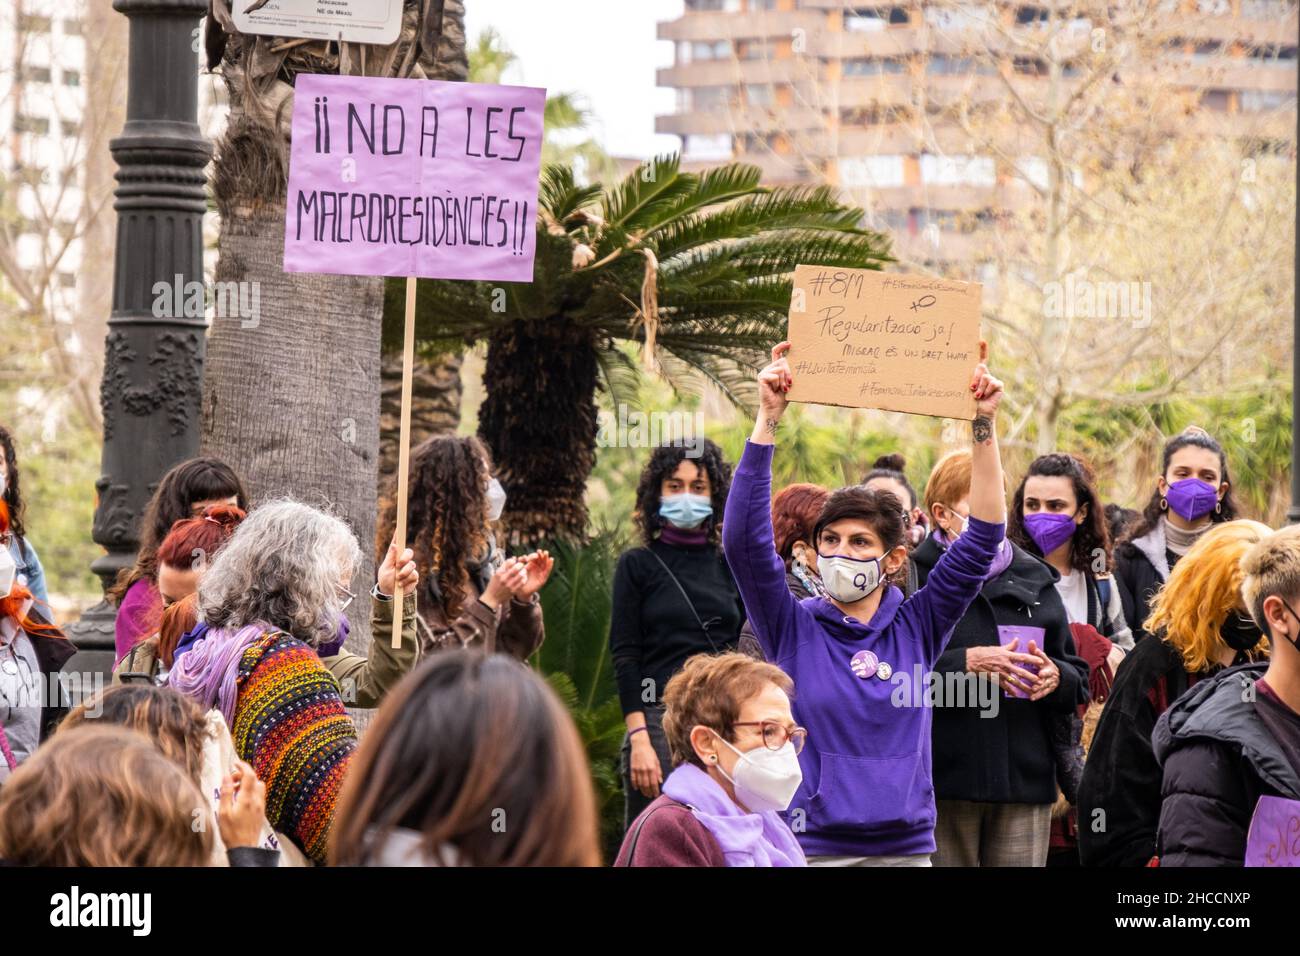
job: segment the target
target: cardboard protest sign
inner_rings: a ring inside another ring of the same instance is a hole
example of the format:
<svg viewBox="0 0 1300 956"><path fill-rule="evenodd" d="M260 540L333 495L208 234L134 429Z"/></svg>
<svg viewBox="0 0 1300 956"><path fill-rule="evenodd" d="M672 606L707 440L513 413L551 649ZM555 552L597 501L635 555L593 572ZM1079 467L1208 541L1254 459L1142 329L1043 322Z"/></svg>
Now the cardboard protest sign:
<svg viewBox="0 0 1300 956"><path fill-rule="evenodd" d="M969 389L972 374L979 361L981 285L926 276L886 274L875 270L797 265L788 322L789 362L794 377L789 400L819 404L874 408L966 420L975 419L975 401Z"/></svg>
<svg viewBox="0 0 1300 956"><path fill-rule="evenodd" d="M399 34L403 9L403 0L266 0L265 5L250 12L254 0L233 0L231 6L235 25L240 33L323 39L379 45L393 44Z"/></svg>
<svg viewBox="0 0 1300 956"><path fill-rule="evenodd" d="M1266 795L1259 798L1249 826L1244 864L1248 867L1300 867L1300 801Z"/></svg>
<svg viewBox="0 0 1300 956"><path fill-rule="evenodd" d="M545 90L539 88L418 80L299 74L295 90L284 255L285 272L521 281L532 280Z"/></svg>

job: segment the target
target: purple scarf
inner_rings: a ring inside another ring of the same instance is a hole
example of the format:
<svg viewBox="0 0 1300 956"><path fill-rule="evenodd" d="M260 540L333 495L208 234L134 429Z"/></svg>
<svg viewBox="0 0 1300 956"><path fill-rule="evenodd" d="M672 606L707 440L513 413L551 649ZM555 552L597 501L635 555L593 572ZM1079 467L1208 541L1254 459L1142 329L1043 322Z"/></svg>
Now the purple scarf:
<svg viewBox="0 0 1300 956"><path fill-rule="evenodd" d="M996 553L988 573L985 577L985 581L989 581L1001 574L1010 564L1013 558L1013 550L1007 539L1004 537ZM933 532L931 536L941 549L946 551L949 545L944 532L940 529Z"/></svg>
<svg viewBox="0 0 1300 956"><path fill-rule="evenodd" d="M659 540L666 544L677 547L702 547L708 543L708 529L704 527L695 529L680 529L666 523L660 531Z"/></svg>
<svg viewBox="0 0 1300 956"><path fill-rule="evenodd" d="M173 654L174 665L196 643L207 635L209 631L208 624L199 621L194 628L183 635L179 640ZM335 656L339 653L350 631L350 624L347 618L343 616L335 639L329 643L317 648L317 654L322 659Z"/></svg>
<svg viewBox="0 0 1300 956"><path fill-rule="evenodd" d="M719 844L728 866L785 867L807 866L803 851L787 825L776 812L749 813L742 810L708 774L692 764L684 763L672 771L662 786L663 793L672 799L689 807L693 815L711 834Z"/></svg>
<svg viewBox="0 0 1300 956"><path fill-rule="evenodd" d="M175 658L173 667L168 676L168 686L198 702L205 711L215 707L220 710L228 726L234 727L234 713L238 691L237 685L238 669L243 652L264 634L275 629L263 624L250 624L233 633L225 629L207 630L205 635L193 643L184 654Z"/></svg>

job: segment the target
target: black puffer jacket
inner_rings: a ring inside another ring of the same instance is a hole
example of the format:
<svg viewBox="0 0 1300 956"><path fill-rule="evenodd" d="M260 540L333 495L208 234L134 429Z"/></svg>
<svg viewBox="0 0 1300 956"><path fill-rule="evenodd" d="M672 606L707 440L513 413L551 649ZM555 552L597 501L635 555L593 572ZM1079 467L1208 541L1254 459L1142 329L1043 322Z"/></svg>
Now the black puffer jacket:
<svg viewBox="0 0 1300 956"><path fill-rule="evenodd" d="M1262 662L1231 668L1197 684L1189 693L1171 705L1157 723L1152 736L1155 757L1163 769L1162 797L1157 844L1160 866L1243 866L1249 824L1259 798L1265 794L1300 801L1300 777L1259 716L1257 694L1242 693L1264 674L1268 665Z"/></svg>
<svg viewBox="0 0 1300 956"><path fill-rule="evenodd" d="M999 645L999 625L1016 625L1043 628L1042 649L1060 670L1060 684L1039 702L1007 697L997 690L997 715L989 718L975 700L958 707L948 701L934 709L932 737L933 775L936 798L979 802L1049 804L1056 800L1056 766L1051 741L1052 720L1067 719L1089 699L1086 663L1076 654L1066 612L1056 588L1057 571L1021 549L1014 546L1013 560L1002 573L987 582L956 627L934 669L937 675L966 673L966 648ZM944 550L929 537L912 553L921 586Z"/></svg>

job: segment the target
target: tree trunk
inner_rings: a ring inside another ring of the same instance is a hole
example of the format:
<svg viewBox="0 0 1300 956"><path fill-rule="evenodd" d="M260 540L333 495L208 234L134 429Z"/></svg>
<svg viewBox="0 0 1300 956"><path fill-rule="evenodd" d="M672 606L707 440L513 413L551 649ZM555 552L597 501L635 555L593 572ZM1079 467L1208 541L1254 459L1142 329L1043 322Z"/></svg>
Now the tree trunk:
<svg viewBox="0 0 1300 956"><path fill-rule="evenodd" d="M284 205L223 205L216 281L250 283L243 288L257 290L260 312L254 320L216 316L209 335L203 394L202 451L228 461L246 480L255 501L286 495L335 512L351 526L366 556L352 581L358 596L349 610L354 631L348 645L364 651L369 639L369 591L375 571L371 550L375 527L379 394L379 352L382 287L381 278L283 273Z"/></svg>
<svg viewBox="0 0 1300 956"><path fill-rule="evenodd" d="M597 418L595 395L598 379L596 343L591 332L557 317L547 320L518 320L490 335L484 376L485 398L479 414L479 434L489 447L507 498L503 520L510 547L530 547L548 540L584 541L587 521L585 487L595 461Z"/></svg>

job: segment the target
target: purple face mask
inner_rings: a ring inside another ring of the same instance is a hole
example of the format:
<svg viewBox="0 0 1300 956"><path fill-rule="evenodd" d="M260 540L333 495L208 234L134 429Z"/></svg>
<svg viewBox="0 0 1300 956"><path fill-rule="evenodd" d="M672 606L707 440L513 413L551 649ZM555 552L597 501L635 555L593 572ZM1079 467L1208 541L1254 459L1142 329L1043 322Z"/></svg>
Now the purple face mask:
<svg viewBox="0 0 1300 956"><path fill-rule="evenodd" d="M1036 512L1024 516L1024 527L1045 557L1073 537L1077 526L1072 516L1060 513Z"/></svg>
<svg viewBox="0 0 1300 956"><path fill-rule="evenodd" d="M1170 484L1165 497L1170 508L1187 521L1195 521L1214 511L1218 502L1217 489L1208 483L1196 478L1187 478Z"/></svg>

